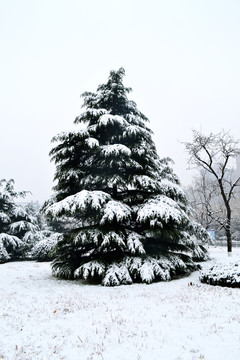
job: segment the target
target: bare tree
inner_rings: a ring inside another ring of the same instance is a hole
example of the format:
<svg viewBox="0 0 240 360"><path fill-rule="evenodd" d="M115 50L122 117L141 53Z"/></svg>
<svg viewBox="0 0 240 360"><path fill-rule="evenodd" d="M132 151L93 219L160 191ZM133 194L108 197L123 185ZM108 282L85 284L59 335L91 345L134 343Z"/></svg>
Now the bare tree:
<svg viewBox="0 0 240 360"><path fill-rule="evenodd" d="M221 225L223 223L221 214L223 214L222 204L219 200L219 189L218 185L213 177L204 169L200 169L199 174L195 176L191 185L186 188L186 193L189 201L191 205L194 210L194 217L201 225L207 229L210 229L217 223Z"/></svg>
<svg viewBox="0 0 240 360"><path fill-rule="evenodd" d="M237 157L240 153L239 140L234 140L232 136L227 132L223 131L217 134L205 135L193 129L193 137L192 142L184 142L187 151L190 157L188 162L197 165L197 167L205 169L214 179L220 193L225 210L225 220L220 222L225 231L227 239L227 247L228 253L232 253L232 241L231 222L232 214L231 201L235 194L236 187L240 185L240 177L233 172L230 167L231 165L231 160ZM211 207L207 209L211 211Z"/></svg>

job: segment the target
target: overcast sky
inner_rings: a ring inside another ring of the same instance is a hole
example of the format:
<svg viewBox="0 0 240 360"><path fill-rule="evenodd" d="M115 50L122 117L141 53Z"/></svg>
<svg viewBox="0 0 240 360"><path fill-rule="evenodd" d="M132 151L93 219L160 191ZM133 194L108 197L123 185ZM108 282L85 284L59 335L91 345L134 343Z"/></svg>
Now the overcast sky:
<svg viewBox="0 0 240 360"><path fill-rule="evenodd" d="M184 185L191 183L192 172L187 169L187 155L181 142L191 140L192 129L201 130L205 133L229 130L235 138L239 139L240 94L240 0L234 0L41 0L0 0L0 42L1 46L0 89L0 119L1 123L0 138L0 178L15 178L16 190L28 190L33 193L27 199L43 201L50 197L55 167L50 161L48 154L52 147L51 138L60 132L77 129L77 125L73 125L74 118L82 112L80 95L85 91L95 91L98 85L106 82L110 71L124 67L126 74L124 81L127 86L132 86L133 92L128 96L136 102L139 109L148 117L160 157L170 156L175 162L174 170Z"/></svg>

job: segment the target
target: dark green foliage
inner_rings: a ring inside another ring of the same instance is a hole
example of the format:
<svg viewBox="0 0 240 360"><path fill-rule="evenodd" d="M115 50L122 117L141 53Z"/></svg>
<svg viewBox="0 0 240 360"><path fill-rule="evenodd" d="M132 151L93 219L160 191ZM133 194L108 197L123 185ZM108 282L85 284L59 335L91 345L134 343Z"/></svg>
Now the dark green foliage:
<svg viewBox="0 0 240 360"><path fill-rule="evenodd" d="M186 198L179 184L179 180L170 167L170 159L159 160L151 131L146 124L148 120L137 108L136 104L127 97L131 89L125 88L122 81L125 73L122 68L111 72L107 83L99 86L96 93L87 92L82 95L85 111L75 119L75 123L85 123L87 128L75 132L63 133L53 139L59 143L52 150L50 154L56 165L55 179L57 183L55 187L55 197L45 204L45 213L53 221L59 221L64 230L63 239L58 243L53 267L55 274L67 278L78 277L101 282L105 285L129 284L135 281L142 281L147 283L158 280L169 280L172 275L180 272L186 273L195 267L191 259L191 253L196 246L192 234L198 233L199 226L191 223ZM187 252L189 256L183 256L183 252ZM202 237L207 235L202 232Z"/></svg>
<svg viewBox="0 0 240 360"><path fill-rule="evenodd" d="M2 180L0 182L0 262L4 262L10 260L20 259L24 257L24 254L29 250L30 234L36 230L36 225L33 220L31 213L29 209L25 209L20 205L16 203L16 199L26 196L26 192L16 192L14 189L14 180L8 180L10 181Z"/></svg>

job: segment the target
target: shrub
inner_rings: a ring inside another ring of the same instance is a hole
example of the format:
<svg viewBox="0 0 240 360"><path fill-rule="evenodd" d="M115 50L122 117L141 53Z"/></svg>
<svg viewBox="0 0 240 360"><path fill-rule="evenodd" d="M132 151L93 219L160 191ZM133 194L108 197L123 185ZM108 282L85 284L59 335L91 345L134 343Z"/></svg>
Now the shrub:
<svg viewBox="0 0 240 360"><path fill-rule="evenodd" d="M230 287L236 287L240 288L240 260L235 261L231 260L227 261L223 261L216 263L210 267L200 272L200 280L202 283L206 283L212 285L216 285Z"/></svg>

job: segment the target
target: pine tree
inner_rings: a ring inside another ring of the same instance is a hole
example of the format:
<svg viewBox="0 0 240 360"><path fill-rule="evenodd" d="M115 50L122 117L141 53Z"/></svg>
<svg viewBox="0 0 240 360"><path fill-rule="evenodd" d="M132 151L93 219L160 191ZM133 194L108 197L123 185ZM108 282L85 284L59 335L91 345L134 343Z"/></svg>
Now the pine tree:
<svg viewBox="0 0 240 360"><path fill-rule="evenodd" d="M85 92L82 96L85 111L75 119L75 124L84 123L86 128L75 132L62 133L53 139L58 144L49 152L56 165L55 181L56 179L55 195L45 206L45 214L53 220L61 221L64 231L63 239L58 242L53 267L54 274L66 278L81 278L108 285L130 284L134 282L150 283L159 280L169 280L177 274L185 274L197 268L191 258L191 253L196 250L194 234L205 238L206 234L200 226L191 222L188 204L177 177L172 171L170 159L159 159L152 137L152 132L147 125L148 119L138 110L135 102L129 100L127 95L132 90L123 86L124 68L111 72L107 83L99 86L96 93Z"/></svg>
<svg viewBox="0 0 240 360"><path fill-rule="evenodd" d="M3 179L0 182L0 263L3 262L23 258L32 245L33 239L33 235L38 229L38 228L32 213L16 202L19 197L24 197L27 192L16 192L14 189L14 179L7 181Z"/></svg>

